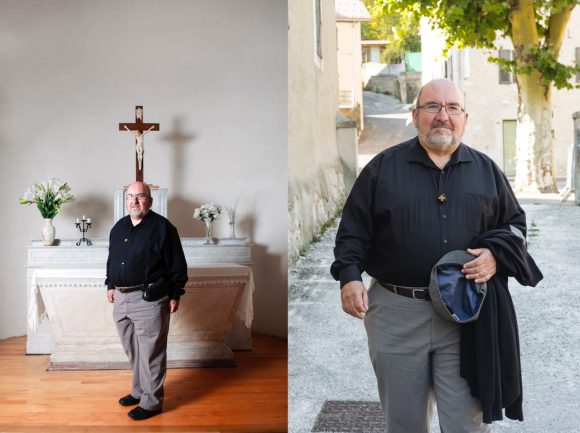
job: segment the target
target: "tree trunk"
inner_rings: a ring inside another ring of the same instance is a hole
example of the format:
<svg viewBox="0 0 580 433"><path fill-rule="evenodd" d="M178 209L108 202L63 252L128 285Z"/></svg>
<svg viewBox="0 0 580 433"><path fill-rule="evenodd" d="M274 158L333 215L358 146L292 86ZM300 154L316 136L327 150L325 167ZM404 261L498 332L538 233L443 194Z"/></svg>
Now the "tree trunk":
<svg viewBox="0 0 580 433"><path fill-rule="evenodd" d="M527 191L547 193L552 192L558 192L555 180L553 153L554 141L552 95L551 85L542 85L539 72L534 72L530 75L517 75L518 91L518 115L516 131L516 166L515 187L516 191Z"/></svg>
<svg viewBox="0 0 580 433"><path fill-rule="evenodd" d="M543 84L541 72L535 70L529 75L517 74L518 94L518 116L516 132L516 167L515 190L544 192L557 192L554 167L554 141L552 95L552 84ZM533 49L543 48L537 26L534 0L510 0L511 39L516 53L517 67L526 66ZM563 40L565 29L575 5L572 1L569 5L565 5L557 11L552 11L546 31L547 46L554 50L557 58Z"/></svg>

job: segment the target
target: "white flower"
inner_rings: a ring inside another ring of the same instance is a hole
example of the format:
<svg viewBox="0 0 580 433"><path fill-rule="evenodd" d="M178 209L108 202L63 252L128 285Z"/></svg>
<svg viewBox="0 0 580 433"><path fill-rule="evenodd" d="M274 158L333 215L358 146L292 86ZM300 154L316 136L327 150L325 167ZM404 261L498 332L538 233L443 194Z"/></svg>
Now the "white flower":
<svg viewBox="0 0 580 433"><path fill-rule="evenodd" d="M35 187L34 186L30 186L25 192L23 196L23 200L30 202L34 202L39 198L39 194Z"/></svg>
<svg viewBox="0 0 580 433"><path fill-rule="evenodd" d="M51 178L48 179L47 184L47 189L49 189L53 191L54 192L58 191L60 187L60 181L56 178L51 177Z"/></svg>
<svg viewBox="0 0 580 433"><path fill-rule="evenodd" d="M211 222L217 219L222 210L220 206L216 205L213 201L207 204L203 204L200 208L196 208L193 215L194 219L198 219L202 221L209 221Z"/></svg>

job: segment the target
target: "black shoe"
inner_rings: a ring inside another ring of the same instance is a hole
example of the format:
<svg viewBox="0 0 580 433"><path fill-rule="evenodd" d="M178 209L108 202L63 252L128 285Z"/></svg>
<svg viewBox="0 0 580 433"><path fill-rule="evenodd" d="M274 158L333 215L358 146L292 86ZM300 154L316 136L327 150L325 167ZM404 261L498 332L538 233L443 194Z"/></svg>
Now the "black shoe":
<svg viewBox="0 0 580 433"><path fill-rule="evenodd" d="M146 410L142 408L138 405L137 407L128 412L128 416L133 419L138 421L147 419L159 414L162 412L162 409L154 410L155 411Z"/></svg>
<svg viewBox="0 0 580 433"><path fill-rule="evenodd" d="M130 394L127 395L119 399L119 404L123 406L131 406L139 404L140 400L140 399L135 398Z"/></svg>

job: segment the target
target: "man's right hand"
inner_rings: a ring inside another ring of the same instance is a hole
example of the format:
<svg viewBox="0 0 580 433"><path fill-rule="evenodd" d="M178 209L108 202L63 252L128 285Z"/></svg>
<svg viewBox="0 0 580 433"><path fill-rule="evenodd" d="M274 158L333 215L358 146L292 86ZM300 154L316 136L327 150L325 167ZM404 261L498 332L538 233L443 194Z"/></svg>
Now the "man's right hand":
<svg viewBox="0 0 580 433"><path fill-rule="evenodd" d="M368 299L367 290L362 282L354 280L344 285L341 290L341 298L343 310L354 317L359 319L363 319L365 314L368 310Z"/></svg>
<svg viewBox="0 0 580 433"><path fill-rule="evenodd" d="M115 289L109 289L107 292L107 296L108 300L110 303L114 303L115 291Z"/></svg>

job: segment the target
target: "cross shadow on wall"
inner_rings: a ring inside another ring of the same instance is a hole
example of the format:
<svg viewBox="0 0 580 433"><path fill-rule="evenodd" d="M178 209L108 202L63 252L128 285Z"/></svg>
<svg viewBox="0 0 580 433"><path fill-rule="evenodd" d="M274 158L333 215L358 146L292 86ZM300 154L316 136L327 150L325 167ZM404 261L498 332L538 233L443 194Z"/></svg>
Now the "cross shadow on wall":
<svg viewBox="0 0 580 433"><path fill-rule="evenodd" d="M180 196L174 195L168 202L168 219L177 227L181 238L188 237L193 237L200 238L205 237L205 226L203 222L198 220L193 220L193 215L194 209L203 205L200 202L187 200Z"/></svg>
<svg viewBox="0 0 580 433"><path fill-rule="evenodd" d="M194 207L200 207L199 203L190 201L183 198L183 192L185 176L185 152L186 146L191 145L196 138L195 134L184 129L184 116L176 116L173 120L171 129L160 137L161 141L172 148L172 155L171 168L173 189L170 194L172 198L168 202L168 219L176 226L180 228L179 233L181 237L199 237L203 236L203 227L197 227L193 223L192 218Z"/></svg>

